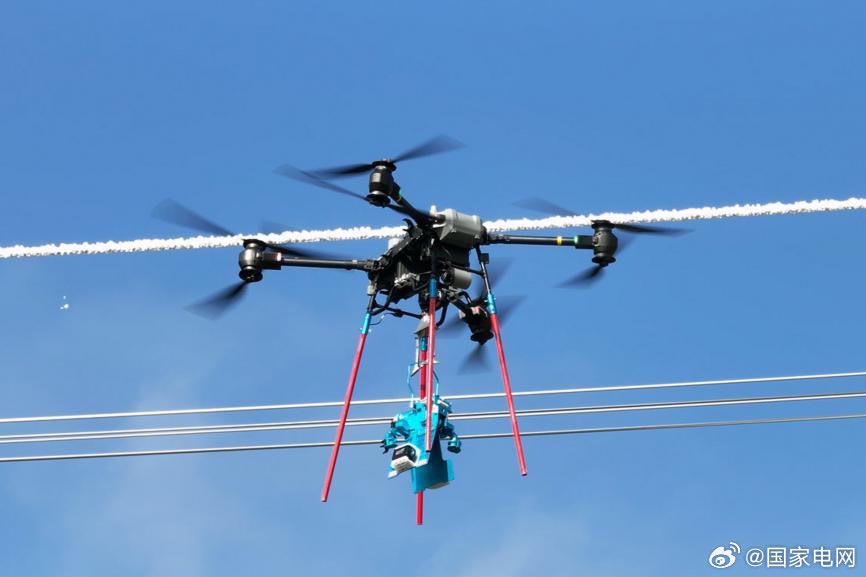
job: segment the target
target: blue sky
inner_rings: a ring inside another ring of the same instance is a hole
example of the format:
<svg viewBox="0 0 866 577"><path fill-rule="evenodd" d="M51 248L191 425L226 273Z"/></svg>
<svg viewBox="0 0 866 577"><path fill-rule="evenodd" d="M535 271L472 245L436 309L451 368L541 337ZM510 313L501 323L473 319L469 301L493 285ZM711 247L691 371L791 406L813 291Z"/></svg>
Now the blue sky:
<svg viewBox="0 0 866 577"><path fill-rule="evenodd" d="M863 195L865 189L866 9L860 2L504 2L474 6L466 3L257 3L153 2L138 6L33 1L0 5L0 188L4 202L0 245L179 235L181 230L149 218L151 208L168 195L235 229L254 230L261 218L307 228L395 224L392 214L277 177L271 169L284 162L313 167L385 156L439 132L466 143L462 151L400 166L402 190L418 206L454 207L489 219L524 215L510 202L538 195L586 213ZM451 486L428 496L427 526L415 528L409 482L385 480L386 462L375 448L344 450L328 505L317 501L328 453L317 450L2 466L0 485L3 572L16 576L379 575L399 570L407 575L693 575L705 573L710 550L733 539L745 546L866 546L862 422L529 439L525 442L530 475L519 479L510 440L467 443ZM520 389L861 370L865 282L862 212L695 223L689 237L638 239L602 283L588 291L561 291L553 286L589 263L586 253L511 246L491 252L518 257L498 292L531 296L504 329L514 385ZM301 270L270 273L239 307L215 324L187 314L182 307L236 279L236 250L5 261L0 264L3 366L0 393L2 416L340 399L365 302L363 274ZM373 330L358 385L358 398L401 396L414 322L390 319ZM743 408L524 421L525 429L864 411L866 404L848 400L799 407ZM585 404L859 389L863 384L838 382L619 395L585 395L568 403ZM308 437L288 433L24 449L18 452L216 445L238 442L287 442ZM499 389L497 374L457 375L464 340L441 344L443 395ZM375 241L328 247L360 257L374 256L384 243ZM153 424L197 423L206 419L164 419ZM729 574L761 572L738 563Z"/></svg>

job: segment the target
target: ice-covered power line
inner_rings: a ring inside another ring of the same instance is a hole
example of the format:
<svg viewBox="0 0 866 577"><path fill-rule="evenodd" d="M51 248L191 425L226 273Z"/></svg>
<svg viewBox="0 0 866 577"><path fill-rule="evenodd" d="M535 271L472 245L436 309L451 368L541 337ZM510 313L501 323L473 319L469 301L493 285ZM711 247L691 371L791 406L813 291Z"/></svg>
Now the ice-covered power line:
<svg viewBox="0 0 866 577"><path fill-rule="evenodd" d="M521 432L521 436L526 437L573 435L615 432L626 432L736 426L743 425L774 424L825 421L853 420L866 418L866 413L852 414L734 420L652 424L648 425L545 430ZM9 457L0 457L0 463L66 460L171 455L259 451L270 450L331 447L334 443L327 441L300 443L252 445L242 446L130 451L44 455L32 455ZM513 437L511 432L462 435L461 440L497 439ZM342 441L341 446L373 445L382 443L377 439Z"/></svg>
<svg viewBox="0 0 866 577"><path fill-rule="evenodd" d="M118 439L122 438L256 432L316 428L332 428L338 424L338 420L310 420L193 426L62 432L0 435L0 444ZM809 401L854 399L866 397L866 391L826 393L778 396L750 397L664 402L658 402L572 407L556 407L537 409L526 409L515 411L521 417L546 417L553 416L693 408L785 403ZM468 421L507 418L511 415L508 411L485 411L479 412L454 413L448 418L453 421ZM385 425L392 421L390 416L347 419L348 426L362 426Z"/></svg>
<svg viewBox="0 0 866 577"><path fill-rule="evenodd" d="M750 384L861 377L866 376L866 370L852 372L822 373L815 374L690 381L679 382L605 386L517 391L513 392L514 397L610 392L731 385ZM202 408L94 413L0 418L0 424L121 418L169 416L281 410L339 407L343 405L343 401L316 402ZM407 397L396 398L359 400L353 401L352 406L395 404L404 404L411 400ZM448 396L449 400L468 400L500 398L505 394L501 392L493 393L476 393Z"/></svg>
<svg viewBox="0 0 866 577"><path fill-rule="evenodd" d="M291 231L275 234L258 234L227 236L202 236L181 238L49 244L37 246L12 246L0 248L0 259L95 254L102 254L232 247L241 245L244 238L257 238L275 244L378 239L388 239L403 235L403 227L388 227L374 228L360 227L305 231ZM607 213L583 215L567 215L543 218L522 218L485 221L485 226L490 232L503 231L557 229L586 226L596 219L605 219L617 223L672 222L705 219L778 215L866 209L866 198L853 197L845 200L825 199L805 201L765 203L696 208L651 210L626 213Z"/></svg>

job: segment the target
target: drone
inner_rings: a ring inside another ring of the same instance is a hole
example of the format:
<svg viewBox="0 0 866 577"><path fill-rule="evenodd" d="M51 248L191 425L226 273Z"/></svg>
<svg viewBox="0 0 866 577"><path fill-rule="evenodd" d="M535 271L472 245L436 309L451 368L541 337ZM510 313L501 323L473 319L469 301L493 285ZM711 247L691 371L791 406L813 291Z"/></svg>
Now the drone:
<svg viewBox="0 0 866 577"><path fill-rule="evenodd" d="M189 308L192 312L215 319L241 297L249 285L263 280L264 272L294 267L358 270L368 276L367 303L321 495L323 503L328 499L367 337L374 317L386 314L419 320L414 332L415 355L408 374L419 378L418 396L410 401L408 410L394 416L381 444L385 453L391 451L388 473L389 479L410 471L416 502L416 524L423 524L424 491L446 486L454 477L452 463L444 459L440 444L444 441L450 453L460 453L462 444L448 418L452 405L439 395L438 375L434 371L437 332L465 326L474 345L469 361L478 361L487 342L493 341L498 359L520 474L526 476L527 469L501 333L502 307L494 296L493 283L497 279L490 266L490 254L482 248L498 244L567 247L592 252L592 267L567 280L562 286L579 286L599 279L624 245L614 232L680 235L684 230L596 220L591 223L592 233L569 236L528 236L490 233L480 217L450 209L422 211L409 202L393 174L404 161L458 149L462 144L441 134L396 156L365 163L306 171L290 165L279 166L274 171L285 177L361 200L371 205L399 213L406 225L403 236L389 242L387 250L376 258L360 260L340 258L291 246L273 244L256 238L245 238L238 259L240 281ZM212 234L231 236L235 234L170 199L155 208L155 217ZM536 197L517 205L553 215L576 213ZM368 174L368 191L366 196L337 184L333 180ZM445 323L450 308L458 313L453 322ZM481 289L474 295L468 291L476 281ZM418 309L410 310L413 299Z"/></svg>

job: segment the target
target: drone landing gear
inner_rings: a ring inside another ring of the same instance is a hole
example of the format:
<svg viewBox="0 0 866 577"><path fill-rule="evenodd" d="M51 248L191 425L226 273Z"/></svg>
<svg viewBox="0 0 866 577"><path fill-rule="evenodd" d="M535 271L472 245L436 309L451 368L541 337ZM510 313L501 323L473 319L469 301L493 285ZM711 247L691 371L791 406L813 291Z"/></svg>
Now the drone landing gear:
<svg viewBox="0 0 866 577"><path fill-rule="evenodd" d="M359 368L369 330L371 318L371 313L375 300L375 293L370 299L362 325L361 332L355 354L348 384L334 444L332 450L321 496L321 501L326 502L328 498L331 484L351 402Z"/></svg>
<svg viewBox="0 0 866 577"><path fill-rule="evenodd" d="M495 300L489 278L487 267L488 255L476 248L481 271L487 293L488 313L495 342L505 394L507 402L520 472L522 476L527 476L527 468L513 399L512 390L502 340L498 316L496 312Z"/></svg>

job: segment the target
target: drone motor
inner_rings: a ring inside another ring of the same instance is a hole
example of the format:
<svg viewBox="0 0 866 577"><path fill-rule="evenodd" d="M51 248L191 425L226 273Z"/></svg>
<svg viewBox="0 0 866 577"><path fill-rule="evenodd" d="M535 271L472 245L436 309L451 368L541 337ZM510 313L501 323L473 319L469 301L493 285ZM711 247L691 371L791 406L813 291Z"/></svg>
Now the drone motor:
<svg viewBox="0 0 866 577"><path fill-rule="evenodd" d="M612 233L613 225L608 221L603 221L599 220L592 223L592 227L594 231L592 238L592 246L594 255L591 261L603 267L616 261L614 255L618 246L618 238Z"/></svg>
<svg viewBox="0 0 866 577"><path fill-rule="evenodd" d="M281 267L281 255L276 252L266 251L267 245L257 240L251 239L244 240L244 249L239 253L238 262L240 268L239 277L246 282L260 282L263 278L262 269L279 270Z"/></svg>
<svg viewBox="0 0 866 577"><path fill-rule="evenodd" d="M249 240L244 242L244 248L239 255L238 262L240 268L239 277L246 282L257 282L262 280L263 276L261 262L261 256L264 246L260 243L254 240Z"/></svg>
<svg viewBox="0 0 866 577"><path fill-rule="evenodd" d="M491 323L488 311L483 305L473 305L464 310L459 310L459 316L469 327L471 334L470 339L476 343L483 344L494 337Z"/></svg>
<svg viewBox="0 0 866 577"><path fill-rule="evenodd" d="M394 163L388 160L383 160L375 163L372 171L369 177L369 192L365 199L371 204L380 207L386 207L391 203L391 199L399 199L400 186L395 181L392 174L396 167Z"/></svg>

